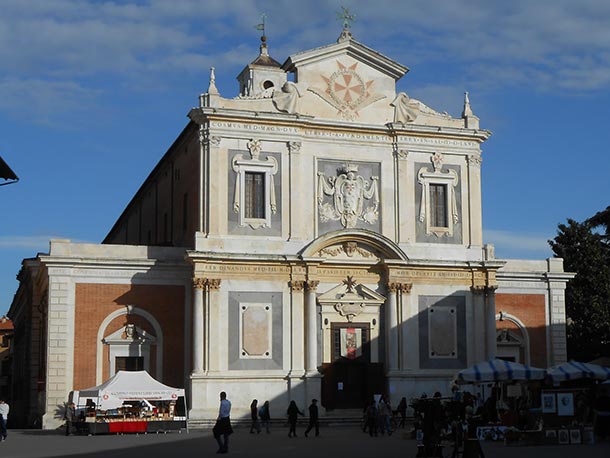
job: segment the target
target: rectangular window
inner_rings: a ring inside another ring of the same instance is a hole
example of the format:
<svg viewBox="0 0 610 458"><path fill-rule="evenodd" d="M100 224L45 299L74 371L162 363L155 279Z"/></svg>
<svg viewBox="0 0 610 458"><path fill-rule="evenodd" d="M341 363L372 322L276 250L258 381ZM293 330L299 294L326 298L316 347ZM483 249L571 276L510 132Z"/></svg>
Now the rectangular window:
<svg viewBox="0 0 610 458"><path fill-rule="evenodd" d="M430 192L430 204L431 218L430 222L432 227L448 227L447 197L447 186L443 184L429 184Z"/></svg>
<svg viewBox="0 0 610 458"><path fill-rule="evenodd" d="M265 219L265 173L253 172L245 172L244 179L245 177L245 190L244 201L245 218L250 219Z"/></svg>
<svg viewBox="0 0 610 458"><path fill-rule="evenodd" d="M144 357L116 357L115 362L115 366L117 373L119 370L126 371L140 371L144 370Z"/></svg>

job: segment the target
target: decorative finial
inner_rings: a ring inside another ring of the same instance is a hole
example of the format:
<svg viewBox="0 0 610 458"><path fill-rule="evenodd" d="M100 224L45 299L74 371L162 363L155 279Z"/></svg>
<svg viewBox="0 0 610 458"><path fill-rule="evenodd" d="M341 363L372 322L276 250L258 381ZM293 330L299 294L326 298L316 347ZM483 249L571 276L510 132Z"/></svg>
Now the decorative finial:
<svg viewBox="0 0 610 458"><path fill-rule="evenodd" d="M469 97L469 93L465 91L464 96L464 106L462 114L462 118L464 118L468 116L473 116L473 113L470 104Z"/></svg>
<svg viewBox="0 0 610 458"><path fill-rule="evenodd" d="M217 87L216 89L215 80L215 68L211 66L210 71L210 80L208 89L207 93L210 94L219 94Z"/></svg>
<svg viewBox="0 0 610 458"><path fill-rule="evenodd" d="M343 23L343 28L341 33L337 41L337 42L341 42L353 39L353 37L350 29L351 27L351 23L356 21L356 17L353 13L352 15L349 10L343 6L341 6L341 12L337 12L337 20L341 20Z"/></svg>
<svg viewBox="0 0 610 458"><path fill-rule="evenodd" d="M343 280L343 284L346 285L348 294L349 293L353 293L356 285L356 281L355 281L353 276L347 276L346 280Z"/></svg>

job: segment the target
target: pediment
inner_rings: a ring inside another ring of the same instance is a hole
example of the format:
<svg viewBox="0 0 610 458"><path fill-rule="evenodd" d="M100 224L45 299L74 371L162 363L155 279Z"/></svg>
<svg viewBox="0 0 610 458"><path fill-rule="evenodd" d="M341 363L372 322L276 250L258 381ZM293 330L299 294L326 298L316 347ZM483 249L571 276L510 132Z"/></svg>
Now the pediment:
<svg viewBox="0 0 610 458"><path fill-rule="evenodd" d="M406 74L409 70L407 67L360 43L352 39L335 43L294 54L287 59L281 67L286 71L293 71L299 68L325 61L332 61L343 56L348 56L368 67L375 69L387 76L392 78L396 81Z"/></svg>
<svg viewBox="0 0 610 458"><path fill-rule="evenodd" d="M379 294L373 290L361 284L357 284L350 289L346 284L340 284L323 293L317 297L319 303L328 303L356 301L366 302L372 304L376 303L381 304L385 301L385 297Z"/></svg>
<svg viewBox="0 0 610 458"><path fill-rule="evenodd" d="M348 322L352 322L353 318L364 312L371 307L379 307L385 302L385 298L381 295L362 284L357 284L352 277L348 277L343 283L332 288L328 291L320 295L317 299L319 304L323 307L333 307L338 314L346 318Z"/></svg>
<svg viewBox="0 0 610 458"><path fill-rule="evenodd" d="M369 48L354 40L350 39L290 56L283 65L282 69L295 73L294 91L299 94L298 105L298 113L322 118L371 123L383 125L394 120L394 109L391 104L396 97L396 81L408 71L406 67Z"/></svg>
<svg viewBox="0 0 610 458"><path fill-rule="evenodd" d="M103 343L117 345L117 344L128 345L135 343L140 344L144 343L151 344L156 343L156 337L139 327L134 325L127 325L120 328L103 339Z"/></svg>

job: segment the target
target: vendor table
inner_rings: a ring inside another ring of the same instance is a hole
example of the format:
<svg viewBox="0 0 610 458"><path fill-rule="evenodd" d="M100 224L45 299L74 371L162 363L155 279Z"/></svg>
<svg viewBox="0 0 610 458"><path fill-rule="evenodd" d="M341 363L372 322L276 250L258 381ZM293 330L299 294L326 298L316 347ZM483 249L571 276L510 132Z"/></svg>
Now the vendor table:
<svg viewBox="0 0 610 458"><path fill-rule="evenodd" d="M138 433L147 431L147 421L114 421L109 423L109 433Z"/></svg>
<svg viewBox="0 0 610 458"><path fill-rule="evenodd" d="M185 421L120 421L85 423L87 430L83 432L93 435L100 434L144 433L154 433L172 431L179 431L187 426Z"/></svg>

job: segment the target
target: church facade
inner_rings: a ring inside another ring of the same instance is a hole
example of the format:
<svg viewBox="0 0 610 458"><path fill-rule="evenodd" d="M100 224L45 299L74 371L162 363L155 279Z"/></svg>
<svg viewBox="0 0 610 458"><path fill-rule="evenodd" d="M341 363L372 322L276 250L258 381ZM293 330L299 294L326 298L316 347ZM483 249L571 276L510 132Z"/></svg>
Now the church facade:
<svg viewBox="0 0 610 458"><path fill-rule="evenodd" d="M190 121L132 199L102 244L79 244L64 240L51 240L49 253L22 261L20 285L9 313L15 327L13 407L23 422L52 428L63 422L58 411L71 391L99 384L119 370L145 369L161 382L188 389L191 420L216 418L219 391L226 391L232 401L234 416L247 415L253 397L282 407L294 399L301 407L316 397L326 410L360 407L372 394L387 393L393 402L425 392L447 392L457 370L495 356L544 367L566 360L564 289L569 278L560 259L533 261L495 259L492 246L483 244L481 196L481 146L492 133L479 127L466 93L462 116L456 119L396 90L396 83L409 69L359 42L345 29L336 43L291 55L282 65L270 57L264 37L259 56L238 75L240 95L229 99L218 93L212 68L209 88L189 114Z"/></svg>

